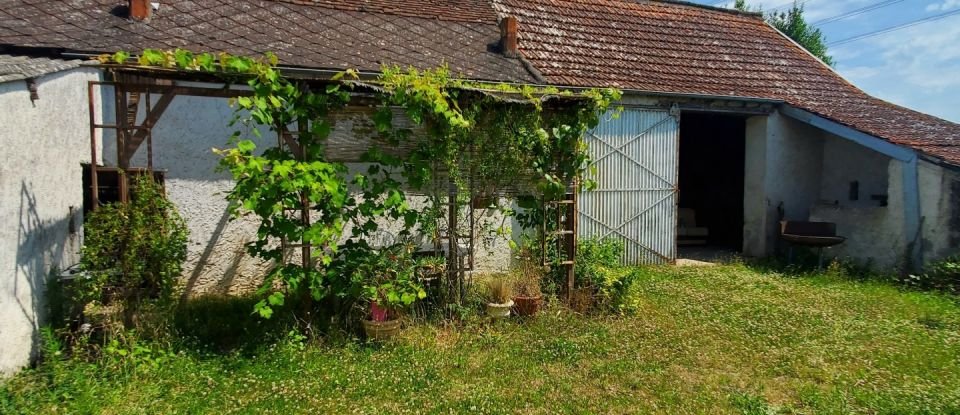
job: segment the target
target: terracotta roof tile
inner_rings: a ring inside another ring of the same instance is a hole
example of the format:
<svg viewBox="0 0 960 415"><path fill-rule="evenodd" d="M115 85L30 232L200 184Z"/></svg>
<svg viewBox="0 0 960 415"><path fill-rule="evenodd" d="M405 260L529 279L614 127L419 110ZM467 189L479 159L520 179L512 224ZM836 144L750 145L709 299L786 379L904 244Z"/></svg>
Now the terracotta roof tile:
<svg viewBox="0 0 960 415"><path fill-rule="evenodd" d="M755 16L673 2L635 0L495 0L498 12L519 18L520 51L551 83L574 86L610 86L647 91L777 99L880 138L915 149L960 166L960 125L883 101L861 91L804 51Z"/></svg>
<svg viewBox="0 0 960 415"><path fill-rule="evenodd" d="M0 51L5 46L47 48L96 53L126 50L134 52L147 48L184 48L196 51L223 51L240 55L258 55L268 51L276 52L284 65L328 69L354 68L376 72L382 64L412 65L431 68L446 63L456 73L475 79L533 83L533 78L519 60L506 58L493 47L500 40L496 12L487 0L274 0L223 1L219 0L162 0L160 10L147 22L135 22L123 17L126 1L120 0L0 0Z"/></svg>
<svg viewBox="0 0 960 415"><path fill-rule="evenodd" d="M78 52L103 52L180 47L200 51L223 51L251 56L274 50L285 65L316 68L376 70L383 64L434 66L447 62L454 71L474 79L526 82L535 81L518 60L505 58L495 50L499 35L496 14L516 16L520 21L520 46L522 54L553 84L579 86L611 86L648 91L778 99L891 142L912 147L955 164L960 164L960 125L878 100L860 91L756 17L673 2L642 0L491 0L441 0L253 0L224 2L219 0L161 0L161 8L149 22L134 22L121 16L125 0L0 0L0 50L6 46L50 48Z"/></svg>

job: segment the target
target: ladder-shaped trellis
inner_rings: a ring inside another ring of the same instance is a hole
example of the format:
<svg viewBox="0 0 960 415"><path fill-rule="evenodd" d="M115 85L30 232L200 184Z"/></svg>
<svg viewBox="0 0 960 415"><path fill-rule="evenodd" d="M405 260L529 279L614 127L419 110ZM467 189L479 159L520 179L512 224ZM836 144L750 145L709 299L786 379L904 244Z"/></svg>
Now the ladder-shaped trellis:
<svg viewBox="0 0 960 415"><path fill-rule="evenodd" d="M578 216L578 193L575 184L572 189L564 195L562 199L545 202L541 234L541 248L543 265L553 265L561 267L566 280L565 292L568 297L572 294L575 288L575 277L574 272L577 242ZM550 248L555 250L555 261L551 264L547 255ZM547 244L555 245L549 248Z"/></svg>

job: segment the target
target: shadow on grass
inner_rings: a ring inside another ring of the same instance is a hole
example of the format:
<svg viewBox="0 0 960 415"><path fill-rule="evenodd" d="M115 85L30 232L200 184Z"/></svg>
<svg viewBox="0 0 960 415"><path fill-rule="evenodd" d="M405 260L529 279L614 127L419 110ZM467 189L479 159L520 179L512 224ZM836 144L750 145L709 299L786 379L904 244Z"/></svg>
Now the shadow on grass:
<svg viewBox="0 0 960 415"><path fill-rule="evenodd" d="M237 297L216 295L193 298L185 301L174 311L173 320L174 333L184 342L196 349L212 353L230 353L253 354L259 349L280 339L297 325L292 313L287 310L280 310L270 319L265 319L253 314L254 305L259 299L252 297Z"/></svg>
<svg viewBox="0 0 960 415"><path fill-rule="evenodd" d="M815 276L827 276L838 277L858 281L874 281L893 282L897 281L896 274L893 270L884 272L873 269L869 263L859 263L852 260L840 258L824 258L821 268L816 250L802 247L796 247L792 258L788 258L784 255L745 260L744 264L747 268L759 273L776 273L784 276L797 278Z"/></svg>
<svg viewBox="0 0 960 415"><path fill-rule="evenodd" d="M311 317L309 323L296 316L303 311L302 304L295 299L289 299L284 306L274 306L272 318L266 319L254 313L254 306L261 298L252 296L211 295L192 298L182 302L171 315L172 334L189 349L212 354L226 354L235 353L246 356L258 354L264 348L289 339L291 335L314 339L323 338L324 343L333 345L351 342L361 337L361 325L354 314L337 314L345 305L326 301L316 302L310 310Z"/></svg>

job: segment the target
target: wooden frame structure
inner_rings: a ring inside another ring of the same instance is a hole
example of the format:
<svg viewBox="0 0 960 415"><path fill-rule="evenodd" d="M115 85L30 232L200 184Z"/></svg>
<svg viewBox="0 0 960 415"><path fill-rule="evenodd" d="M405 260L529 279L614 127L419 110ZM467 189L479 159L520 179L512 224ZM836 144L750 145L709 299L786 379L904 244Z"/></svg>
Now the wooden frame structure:
<svg viewBox="0 0 960 415"><path fill-rule="evenodd" d="M220 98L234 98L253 95L249 90L232 88L233 84L217 77L200 74L185 74L179 71L153 70L142 68L113 67L105 69L109 81L88 81L88 91L91 161L89 165L92 209L99 207L100 173L108 171L119 171L118 178L119 201L126 204L130 199L130 182L127 173L154 174L153 129L177 96ZM461 256L459 227L457 209L457 192L455 186L449 186L447 197L449 206L447 232L439 237L435 243L447 239L447 274L459 303L466 294L465 273L475 268L475 209L468 203L469 232L466 236L468 253L466 257ZM557 251L565 254L560 264L566 268L567 283L565 288L568 296L572 293L574 285L574 268L577 240L577 192L571 190L563 200L551 202L544 206L545 213L551 205L557 210L557 223L566 226L555 232ZM115 130L117 167L104 167L98 156L98 131ZM97 88L112 87L116 123L111 124L97 121ZM285 257L288 249L301 249L301 265L306 269L315 265L311 258L313 246L305 240L295 244L285 240L280 242ZM278 146L287 147L298 157L305 157L297 141L297 132L281 127L277 139ZM301 195L301 207L294 209L306 227L310 222L310 209L307 195ZM132 167L134 156L146 144L146 166ZM192 86L178 85L176 81L207 83L223 85L219 87ZM355 96L357 102L370 105L369 96ZM304 82L327 83L325 79L305 79ZM142 102L144 110L144 120L137 122ZM156 101L152 101L152 95L161 95ZM545 249L546 233L541 242ZM306 127L299 124L298 131Z"/></svg>

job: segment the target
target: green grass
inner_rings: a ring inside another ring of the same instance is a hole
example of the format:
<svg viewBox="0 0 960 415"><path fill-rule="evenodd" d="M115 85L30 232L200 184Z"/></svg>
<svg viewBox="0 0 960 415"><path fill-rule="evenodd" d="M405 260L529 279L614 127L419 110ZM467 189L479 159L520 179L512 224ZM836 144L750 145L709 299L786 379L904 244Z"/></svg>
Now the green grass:
<svg viewBox="0 0 960 415"><path fill-rule="evenodd" d="M960 413L960 306L955 298L930 293L906 292L885 284L853 281L829 275L787 276L733 265L717 267L647 269L632 288L631 300L639 313L628 317L582 317L553 306L534 320L491 323L476 321L459 328L422 324L408 327L400 340L380 346L351 341L299 342L295 337L227 351L189 346L155 365L108 359L94 365L77 360L58 361L25 372L0 386L0 413L354 413L732 413L755 414L782 413Z"/></svg>

